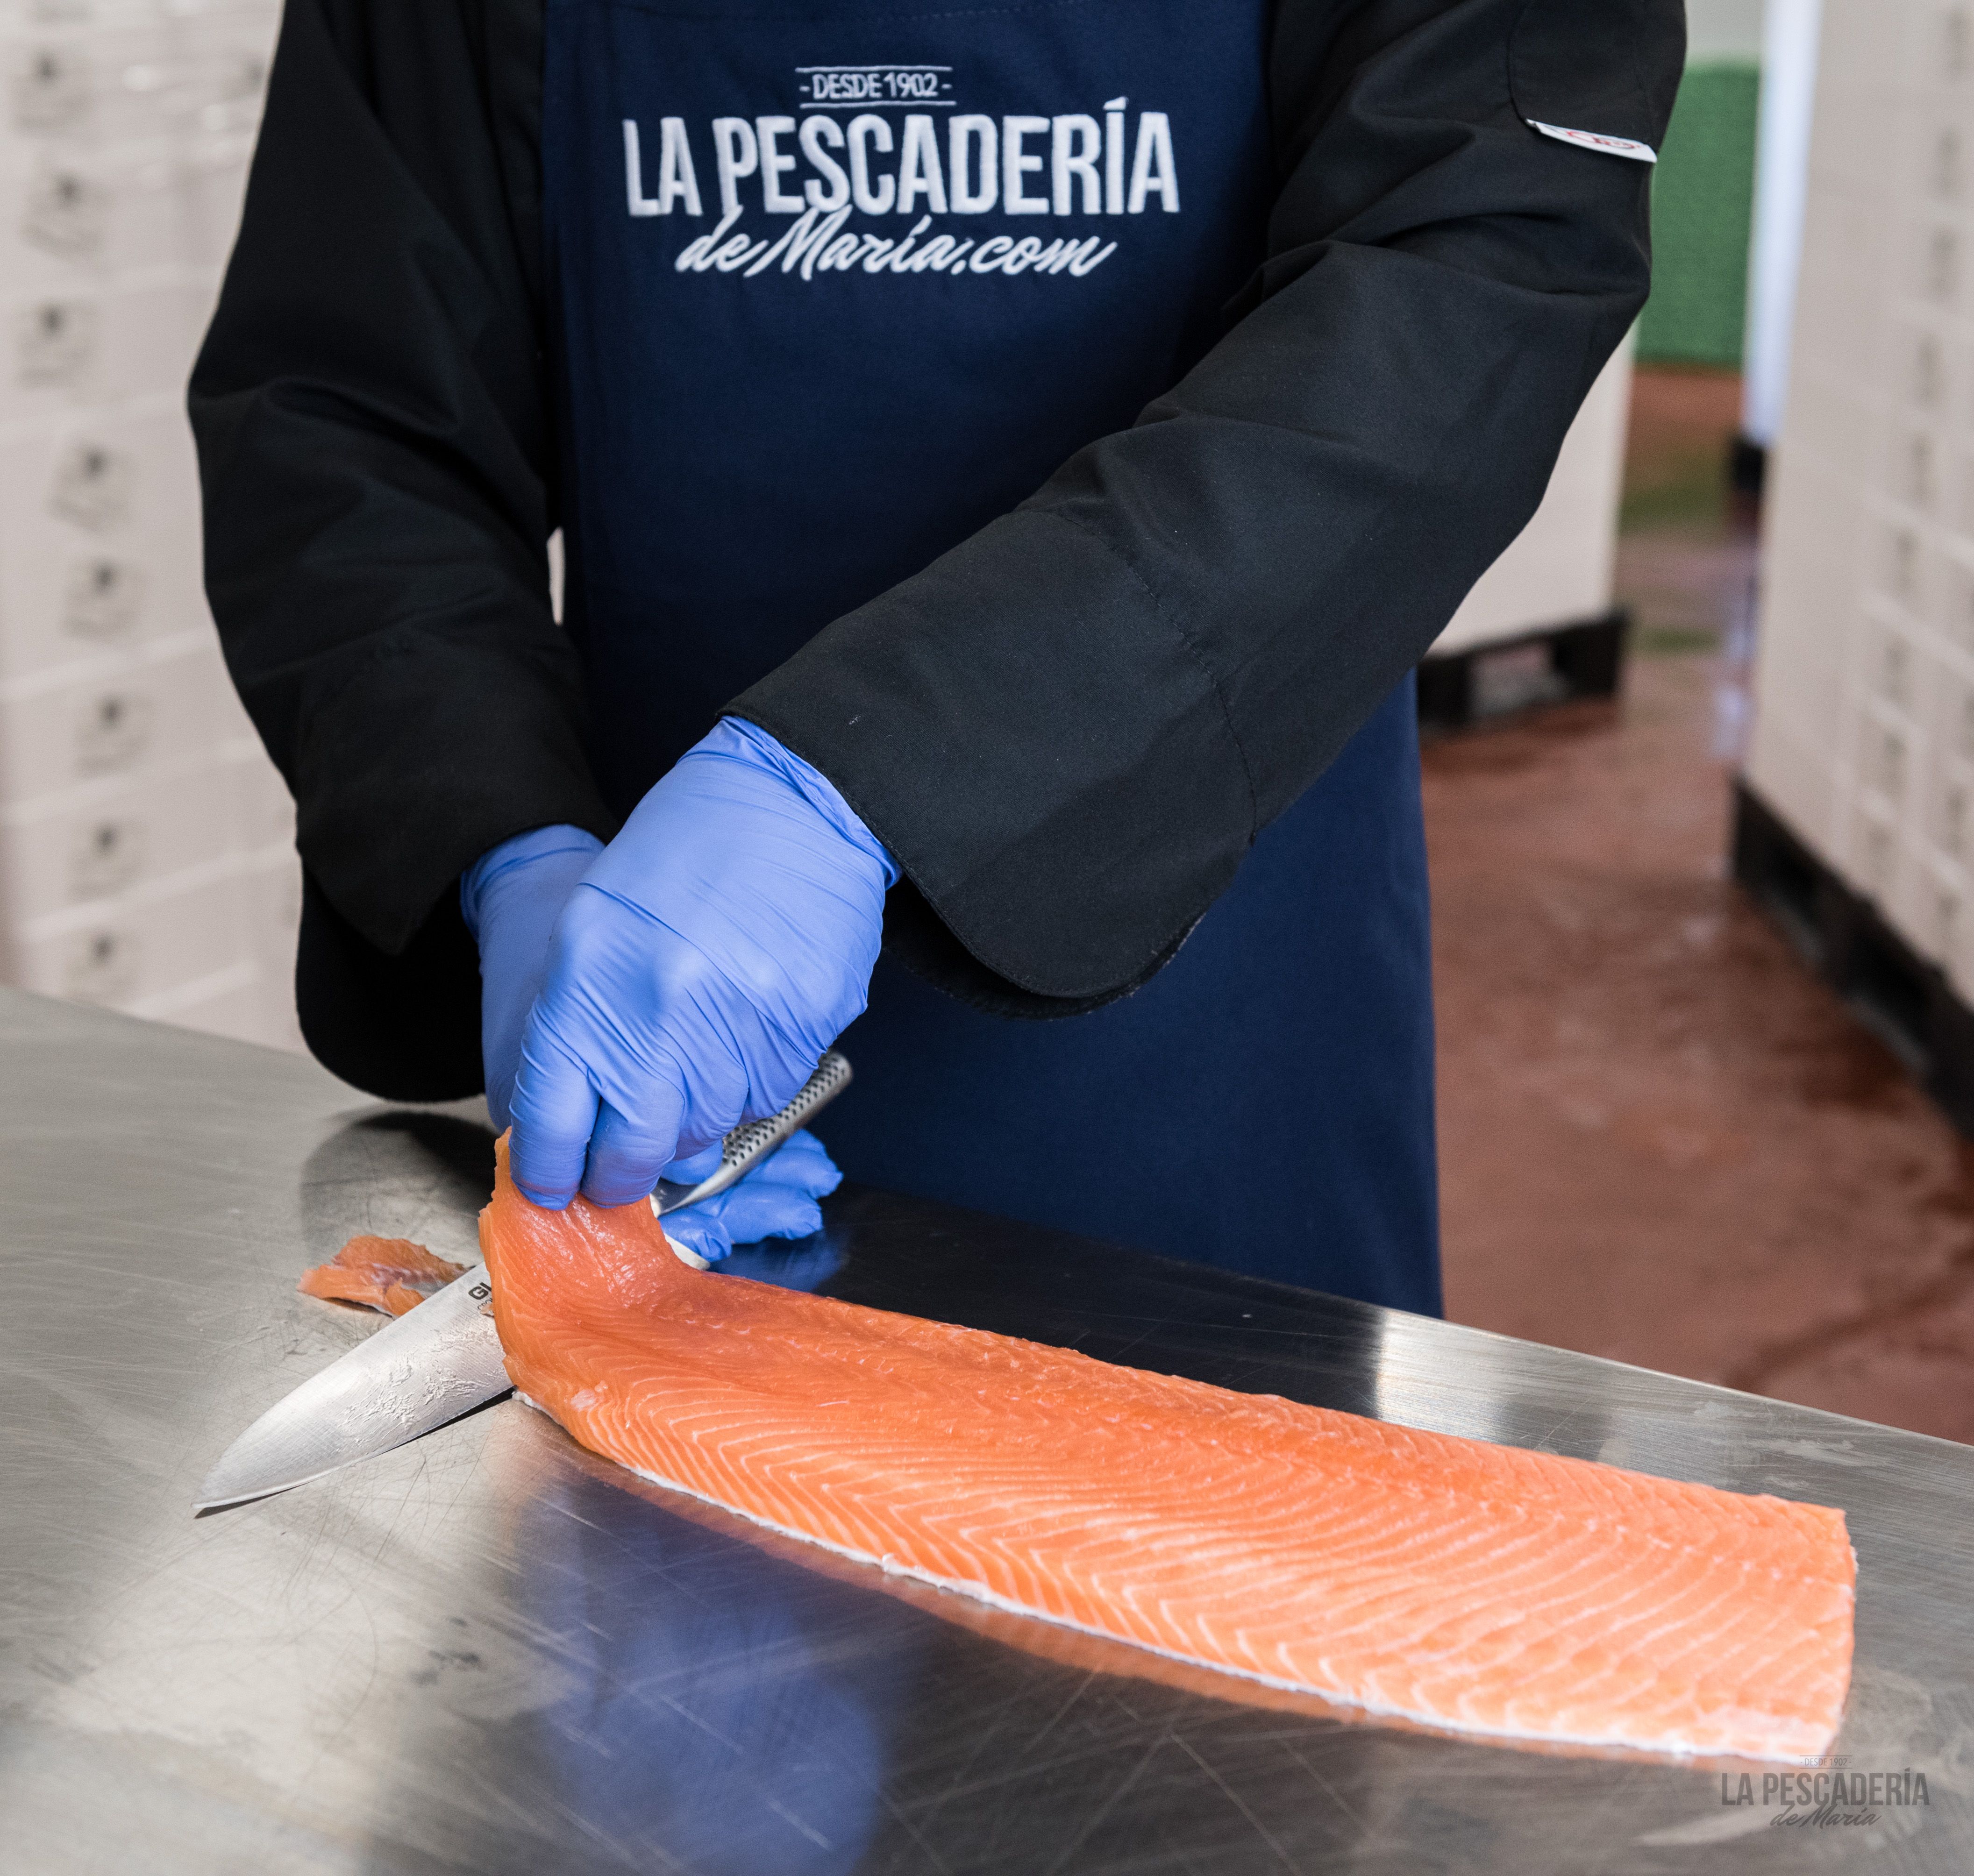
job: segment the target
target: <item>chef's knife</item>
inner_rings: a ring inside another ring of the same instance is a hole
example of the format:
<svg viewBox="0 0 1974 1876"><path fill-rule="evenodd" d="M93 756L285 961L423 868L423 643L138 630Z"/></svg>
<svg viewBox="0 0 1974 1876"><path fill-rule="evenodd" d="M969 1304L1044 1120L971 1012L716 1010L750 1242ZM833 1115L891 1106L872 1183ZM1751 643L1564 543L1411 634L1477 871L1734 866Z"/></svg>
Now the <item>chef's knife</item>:
<svg viewBox="0 0 1974 1876"><path fill-rule="evenodd" d="M477 1265L404 1315L391 1321L278 1402L236 1439L208 1475L192 1504L195 1511L213 1509L284 1490L410 1442L508 1391L510 1387L490 1311L490 1287L485 1265ZM662 1181L649 1202L661 1216L722 1193L775 1151L850 1082L848 1059L832 1049L794 1098L774 1117L739 1127L724 1138L720 1167L708 1178L689 1187Z"/></svg>

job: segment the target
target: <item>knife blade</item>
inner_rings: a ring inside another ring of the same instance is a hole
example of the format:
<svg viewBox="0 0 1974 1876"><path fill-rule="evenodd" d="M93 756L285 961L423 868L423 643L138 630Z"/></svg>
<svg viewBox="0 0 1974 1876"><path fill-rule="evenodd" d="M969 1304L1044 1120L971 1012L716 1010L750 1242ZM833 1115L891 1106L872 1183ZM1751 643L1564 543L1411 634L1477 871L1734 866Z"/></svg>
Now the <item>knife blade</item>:
<svg viewBox="0 0 1974 1876"><path fill-rule="evenodd" d="M206 1476L192 1502L194 1511L212 1510L284 1491L402 1445L500 1396L511 1388L491 1314L491 1285L484 1263L477 1264L402 1316L393 1319L284 1396L236 1439ZM775 1116L736 1128L723 1140L720 1164L710 1177L689 1187L662 1181L649 1202L661 1216L723 1193L773 1152L849 1083L853 1074L847 1058L831 1049L794 1098ZM703 1267L703 1260L681 1250L684 1259Z"/></svg>

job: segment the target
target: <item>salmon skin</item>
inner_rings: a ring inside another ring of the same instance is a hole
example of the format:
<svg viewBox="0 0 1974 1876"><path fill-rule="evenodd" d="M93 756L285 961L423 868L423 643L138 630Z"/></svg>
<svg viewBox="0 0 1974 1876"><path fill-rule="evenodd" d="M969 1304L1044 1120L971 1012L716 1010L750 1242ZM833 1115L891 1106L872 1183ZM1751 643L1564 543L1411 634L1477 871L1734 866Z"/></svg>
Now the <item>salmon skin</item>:
<svg viewBox="0 0 1974 1876"><path fill-rule="evenodd" d="M301 1292L322 1298L362 1304L394 1316L402 1315L462 1274L465 1267L439 1257L414 1241L359 1235L349 1239L329 1262L307 1271L297 1285Z"/></svg>
<svg viewBox="0 0 1974 1876"><path fill-rule="evenodd" d="M1854 1563L1841 1511L1645 1476L1606 1465L1414 1429L1114 1365L1060 1349L690 1269L674 1256L649 1207L537 1209L511 1185L503 1139L494 1196L480 1220L496 1324L516 1387L587 1448L646 1477L794 1537L998 1606L1271 1684L1462 1732L1700 1753L1789 1758L1824 1753L1841 1720L1851 1661Z"/></svg>

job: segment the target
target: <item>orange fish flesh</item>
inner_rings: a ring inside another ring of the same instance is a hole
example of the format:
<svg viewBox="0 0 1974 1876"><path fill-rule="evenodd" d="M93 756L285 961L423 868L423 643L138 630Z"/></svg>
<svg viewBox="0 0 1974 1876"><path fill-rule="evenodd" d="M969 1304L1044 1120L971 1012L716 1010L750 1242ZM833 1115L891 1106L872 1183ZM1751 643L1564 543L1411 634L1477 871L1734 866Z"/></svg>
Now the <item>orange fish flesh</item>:
<svg viewBox="0 0 1974 1876"><path fill-rule="evenodd" d="M303 1293L320 1298L365 1305L394 1316L402 1315L463 1273L465 1267L439 1257L421 1246L407 1239L359 1236L351 1238L329 1262L306 1272L297 1286Z"/></svg>
<svg viewBox="0 0 1974 1876"><path fill-rule="evenodd" d="M1682 1753L1787 1757L1824 1753L1838 1727L1850 1675L1855 1566L1841 1510L1648 1477L1604 1465L1435 1433L1103 1363L1074 1352L690 1269L674 1256L649 1206L536 1208L511 1185L503 1140L494 1196L480 1221L497 1328L515 1385L584 1445L650 1479L808 1542L996 1605L1267 1684L1464 1732Z"/></svg>

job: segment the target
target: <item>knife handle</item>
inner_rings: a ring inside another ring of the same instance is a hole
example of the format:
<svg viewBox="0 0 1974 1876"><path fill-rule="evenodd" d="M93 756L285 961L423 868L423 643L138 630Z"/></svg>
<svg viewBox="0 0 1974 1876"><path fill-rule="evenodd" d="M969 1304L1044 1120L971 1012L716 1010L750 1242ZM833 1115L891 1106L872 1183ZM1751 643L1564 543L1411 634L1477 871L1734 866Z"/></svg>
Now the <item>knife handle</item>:
<svg viewBox="0 0 1974 1876"><path fill-rule="evenodd" d="M821 1057L815 1070L792 1099L774 1116L738 1126L724 1137L720 1166L709 1177L687 1190L663 1181L652 1195L653 1210L660 1216L713 1197L728 1189L784 1144L788 1138L850 1084L853 1074L851 1063L843 1054L832 1049Z"/></svg>

